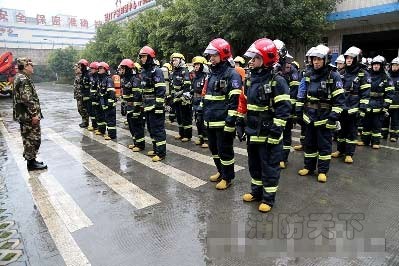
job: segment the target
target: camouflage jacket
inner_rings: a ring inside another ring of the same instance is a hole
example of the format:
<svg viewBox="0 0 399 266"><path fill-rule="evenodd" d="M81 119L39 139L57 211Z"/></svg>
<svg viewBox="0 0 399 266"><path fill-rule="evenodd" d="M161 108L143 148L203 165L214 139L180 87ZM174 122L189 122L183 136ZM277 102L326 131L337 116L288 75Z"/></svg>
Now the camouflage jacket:
<svg viewBox="0 0 399 266"><path fill-rule="evenodd" d="M29 77L23 73L18 73L15 78L14 82L13 101L13 117L15 121L22 122L26 122L31 121L31 117L38 115L42 118L39 99L33 82L30 77Z"/></svg>
<svg viewBox="0 0 399 266"><path fill-rule="evenodd" d="M78 98L82 97L80 87L81 75L75 75L74 83L73 87L74 89L73 93L74 91L74 99L78 99Z"/></svg>

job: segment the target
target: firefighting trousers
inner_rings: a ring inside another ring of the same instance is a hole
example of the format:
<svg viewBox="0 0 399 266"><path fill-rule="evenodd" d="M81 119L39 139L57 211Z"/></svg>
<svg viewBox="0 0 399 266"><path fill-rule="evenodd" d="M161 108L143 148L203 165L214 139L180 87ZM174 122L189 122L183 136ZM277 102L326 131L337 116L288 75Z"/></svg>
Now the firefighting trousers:
<svg viewBox="0 0 399 266"><path fill-rule="evenodd" d="M258 144L252 144L248 143L247 147L248 155L248 164L251 177L251 193L254 197L271 206L275 205L274 204L280 176L280 168L279 164L283 147L282 141L278 144L270 144L266 143Z"/></svg>
<svg viewBox="0 0 399 266"><path fill-rule="evenodd" d="M200 138L201 143L206 142L208 141L206 126L205 128L203 114L202 110L200 111L195 111L194 116L197 128L198 134L199 140Z"/></svg>
<svg viewBox="0 0 399 266"><path fill-rule="evenodd" d="M144 127L143 113L140 108L137 107L127 106L127 118L129 129L134 141L134 146L139 147L137 148L143 149L145 148Z"/></svg>
<svg viewBox="0 0 399 266"><path fill-rule="evenodd" d="M95 112L95 117L98 128L99 131L103 134L105 134L106 130L106 124L107 126L105 119L105 113L102 108L100 104L97 102L95 102L95 105L93 105Z"/></svg>
<svg viewBox="0 0 399 266"><path fill-rule="evenodd" d="M304 122L301 126L300 139L300 143L303 147L305 145L305 141L306 131L307 126Z"/></svg>
<svg viewBox="0 0 399 266"><path fill-rule="evenodd" d="M106 127L108 136L112 139L115 139L116 137L116 107L108 107L108 108L104 110L105 115Z"/></svg>
<svg viewBox="0 0 399 266"><path fill-rule="evenodd" d="M357 141L357 134L358 130L357 126L358 122L358 118L356 114L353 114L349 115L346 113L342 115L342 119L340 119L341 129L338 131L337 136L337 149L340 153L341 154L349 156L353 156L354 154Z"/></svg>
<svg viewBox="0 0 399 266"><path fill-rule="evenodd" d="M363 129L361 138L365 145L372 145L376 144L376 145L380 144L380 140L382 136L381 133L382 124L384 117L383 113L379 112L377 113L367 112L363 120Z"/></svg>
<svg viewBox="0 0 399 266"><path fill-rule="evenodd" d="M176 112L176 116L179 129L179 134L182 138L186 138L191 139L192 137L192 105L190 104L183 104L180 102L176 102L178 103L175 103Z"/></svg>
<svg viewBox="0 0 399 266"><path fill-rule="evenodd" d="M169 120L170 122L174 122L176 119L176 103L171 103L170 106L169 116Z"/></svg>
<svg viewBox="0 0 399 266"><path fill-rule="evenodd" d="M87 111L93 128L97 129L98 127L96 119L96 111L97 105L95 105L99 103L90 100L86 102L87 106Z"/></svg>
<svg viewBox="0 0 399 266"><path fill-rule="evenodd" d="M328 173L331 158L332 146L332 133L331 129L327 129L324 125L316 126L312 123L307 125L306 133L305 137L304 156L304 164L305 168L311 171L315 171L317 166L319 173Z"/></svg>
<svg viewBox="0 0 399 266"><path fill-rule="evenodd" d="M291 147L292 141L292 136L293 122L292 118L288 118L290 119L287 119L287 122L283 132L283 148L281 161L288 162L288 159Z"/></svg>
<svg viewBox="0 0 399 266"><path fill-rule="evenodd" d="M165 120L165 114L164 112L160 113L155 113L155 110L153 110L145 112L145 117L147 124L147 128L149 132L150 136L152 140L154 153L163 159L166 155L166 143Z"/></svg>
<svg viewBox="0 0 399 266"><path fill-rule="evenodd" d="M208 138L208 142L209 148L212 154L213 159L218 171L220 174L222 179L225 179L226 181L230 181L235 178L234 165L235 161L234 158L234 154L233 145L235 136L235 132L225 132L223 128L211 128L207 127Z"/></svg>
<svg viewBox="0 0 399 266"><path fill-rule="evenodd" d="M384 120L384 122L382 126L382 136L387 139L388 133L389 130L390 137L393 138L397 138L399 133L399 108L392 108L394 109L389 109L389 117L385 117Z"/></svg>

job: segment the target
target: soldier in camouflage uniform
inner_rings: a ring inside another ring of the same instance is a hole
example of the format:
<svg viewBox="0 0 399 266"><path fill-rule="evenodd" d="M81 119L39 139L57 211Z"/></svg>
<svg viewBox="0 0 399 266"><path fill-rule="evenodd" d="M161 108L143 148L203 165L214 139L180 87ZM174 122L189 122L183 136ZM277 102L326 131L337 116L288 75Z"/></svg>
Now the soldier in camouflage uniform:
<svg viewBox="0 0 399 266"><path fill-rule="evenodd" d="M18 69L18 73L15 78L14 82L13 101L13 118L20 123L21 134L24 148L23 156L27 161L27 167L29 171L46 169L48 167L42 162L38 162L36 158L41 142L41 136L40 121L43 117L41 111L39 99L34 85L31 76L33 73L33 64L31 60L27 58L18 58L17 61Z"/></svg>
<svg viewBox="0 0 399 266"><path fill-rule="evenodd" d="M81 71L77 63L74 66L75 77L74 84L74 99L76 99L77 103L78 112L82 118L82 123L79 124L80 127L84 128L88 126L89 122L89 115L85 105L84 106L83 97L80 89L81 75Z"/></svg>

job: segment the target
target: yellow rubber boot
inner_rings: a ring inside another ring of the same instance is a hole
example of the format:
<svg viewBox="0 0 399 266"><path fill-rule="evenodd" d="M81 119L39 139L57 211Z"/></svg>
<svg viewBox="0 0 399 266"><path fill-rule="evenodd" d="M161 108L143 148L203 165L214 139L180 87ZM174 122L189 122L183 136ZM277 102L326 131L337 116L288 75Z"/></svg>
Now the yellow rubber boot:
<svg viewBox="0 0 399 266"><path fill-rule="evenodd" d="M286 165L284 161L280 161L280 163L279 164L281 169L285 169L286 167Z"/></svg>
<svg viewBox="0 0 399 266"><path fill-rule="evenodd" d="M93 131L95 129L91 126L90 126L88 127L87 128L88 131Z"/></svg>
<svg viewBox="0 0 399 266"><path fill-rule="evenodd" d="M147 155L148 156L155 156L155 152L152 150L148 152Z"/></svg>
<svg viewBox="0 0 399 266"><path fill-rule="evenodd" d="M305 176L310 174L310 170L309 170L305 168L301 169L298 171L298 173L300 176Z"/></svg>
<svg viewBox="0 0 399 266"><path fill-rule="evenodd" d="M258 199L254 197L251 193L247 193L243 195L243 201L248 202L257 201Z"/></svg>
<svg viewBox="0 0 399 266"><path fill-rule="evenodd" d="M380 147L380 145L376 144L372 145L372 148L375 149L379 149Z"/></svg>
<svg viewBox="0 0 399 266"><path fill-rule="evenodd" d="M354 163L353 162L353 158L351 156L347 155L345 158L344 162L350 164Z"/></svg>
<svg viewBox="0 0 399 266"><path fill-rule="evenodd" d="M271 211L272 207L265 203L261 203L259 206L258 210L261 212L265 213Z"/></svg>
<svg viewBox="0 0 399 266"><path fill-rule="evenodd" d="M132 151L135 152L140 152L142 149L138 147L133 147Z"/></svg>
<svg viewBox="0 0 399 266"><path fill-rule="evenodd" d="M303 149L303 145L300 144L298 145L293 146L293 149L297 151L302 151Z"/></svg>
<svg viewBox="0 0 399 266"><path fill-rule="evenodd" d="M156 154L153 158L152 156L152 161L154 162L158 162L164 159L164 158L161 157L157 155Z"/></svg>
<svg viewBox="0 0 399 266"><path fill-rule="evenodd" d="M216 182L220 180L220 173L219 172L215 174L210 176L209 180L212 182Z"/></svg>
<svg viewBox="0 0 399 266"><path fill-rule="evenodd" d="M224 190L228 188L231 184L232 183L223 179L216 185L216 189L220 190Z"/></svg>
<svg viewBox="0 0 399 266"><path fill-rule="evenodd" d="M358 141L357 144L357 146L365 146L365 143L362 141Z"/></svg>
<svg viewBox="0 0 399 266"><path fill-rule="evenodd" d="M95 131L95 135L103 135L100 131L96 130L98 131Z"/></svg>
<svg viewBox="0 0 399 266"><path fill-rule="evenodd" d="M195 141L195 145L201 145L202 144L201 139L200 141L199 139Z"/></svg>
<svg viewBox="0 0 399 266"><path fill-rule="evenodd" d="M342 154L338 151L336 151L332 153L331 156L331 157L336 158L340 157L341 155Z"/></svg>
<svg viewBox="0 0 399 266"><path fill-rule="evenodd" d="M323 173L319 173L318 176L318 182L326 183L325 182L327 181L327 177L326 174Z"/></svg>

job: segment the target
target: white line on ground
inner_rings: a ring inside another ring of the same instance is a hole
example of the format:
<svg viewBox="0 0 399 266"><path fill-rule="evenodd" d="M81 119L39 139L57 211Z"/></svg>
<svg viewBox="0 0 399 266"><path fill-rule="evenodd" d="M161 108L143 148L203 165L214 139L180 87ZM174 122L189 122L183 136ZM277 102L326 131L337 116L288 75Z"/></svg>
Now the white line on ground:
<svg viewBox="0 0 399 266"><path fill-rule="evenodd" d="M72 129L80 132L84 135L90 138L95 140L100 143L105 145L110 148L130 158L135 161L140 163L151 169L158 171L158 172L171 178L191 188L196 188L203 185L207 183L199 178L192 175L162 162L152 162L149 157L140 153L134 153L126 147L120 144L113 141L106 141L102 136L98 136L86 130L78 129L72 126L69 127Z"/></svg>
<svg viewBox="0 0 399 266"><path fill-rule="evenodd" d="M92 221L88 218L78 205L73 199L64 189L54 176L46 171L41 171L39 175L38 172L31 172L25 171L29 174L23 176L28 177L29 175L32 177L38 178L41 184L45 190L44 193L51 203L53 207L59 216L67 227L70 232L74 232L87 227L93 225ZM23 147L22 146L22 141L18 133L10 133L11 141L15 143L15 148L18 153L22 154ZM26 164L25 163L21 158L22 164ZM25 179L25 181L29 182L29 179Z"/></svg>
<svg viewBox="0 0 399 266"><path fill-rule="evenodd" d="M209 165L213 166L215 165L213 159L209 156L198 153L191 150L187 149L167 143L167 150L169 150L175 153L192 159ZM131 136L131 132L127 130L120 127L118 127L118 134L119 132L126 136ZM244 167L235 164L235 171L238 171L244 169ZM150 137L145 137L145 141L152 146L152 142Z"/></svg>
<svg viewBox="0 0 399 266"><path fill-rule="evenodd" d="M141 209L161 202L159 200L124 178L100 162L90 155L73 144L51 129L47 128L44 130L49 138L58 145L79 162L89 171L126 200L136 208Z"/></svg>
<svg viewBox="0 0 399 266"><path fill-rule="evenodd" d="M49 197L45 196L46 192L43 186L35 176L40 176L40 172L30 175L26 168L26 165L17 146L12 139L5 127L3 123L0 123L0 130L3 135L22 176L27 183L28 188L32 195L33 200L39 211L58 250L63 258L66 265L69 266L90 266L90 263L73 238L67 227L52 205L50 201Z"/></svg>

